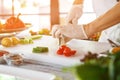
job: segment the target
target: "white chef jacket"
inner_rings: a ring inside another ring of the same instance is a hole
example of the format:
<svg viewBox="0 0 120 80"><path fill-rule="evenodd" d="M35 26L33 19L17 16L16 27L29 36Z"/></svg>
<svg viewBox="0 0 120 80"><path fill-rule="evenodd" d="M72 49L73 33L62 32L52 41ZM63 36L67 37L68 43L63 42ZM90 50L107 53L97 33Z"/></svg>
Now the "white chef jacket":
<svg viewBox="0 0 120 80"><path fill-rule="evenodd" d="M114 41L115 42L120 44L120 24L116 24L118 25L115 25L103 31L102 32L100 37L99 42L109 42L107 40L108 38ZM103 14L117 4L117 0L93 0L93 6L94 10L96 13L96 15L97 17Z"/></svg>

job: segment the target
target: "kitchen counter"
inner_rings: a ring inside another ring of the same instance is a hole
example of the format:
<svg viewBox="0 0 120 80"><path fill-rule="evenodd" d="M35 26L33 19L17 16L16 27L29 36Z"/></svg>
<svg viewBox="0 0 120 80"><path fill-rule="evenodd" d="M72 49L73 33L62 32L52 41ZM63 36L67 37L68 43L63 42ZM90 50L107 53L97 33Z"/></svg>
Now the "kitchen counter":
<svg viewBox="0 0 120 80"><path fill-rule="evenodd" d="M56 74L61 77L64 77L64 80L65 80L65 76L67 75L71 76L71 80L73 77L71 74L67 73L63 73L61 70L62 67L76 65L76 64L80 64L81 63L80 60L81 59L85 56L84 55L88 53L88 51L92 52L93 53L98 53L98 54L102 52L104 52L110 49L111 48L110 44L106 43L90 41L82 40L78 40L74 39L70 41L67 43L65 44L68 46L73 49L77 50L77 51L76 55L70 57L66 57L61 55L57 55L56 52L59 47L58 44L58 40L54 38L53 38L50 36L46 36L44 35L41 39L35 40L34 39L34 44L20 45L15 46L6 48L1 45L0 48L2 50L6 50L12 53L17 54L23 54L25 58L34 60L45 63L49 65L48 68L46 65L46 67L42 65L43 66L37 65L33 65L31 64L20 66L19 69L24 69L23 73L26 70L31 71L35 71L38 75L39 73L37 72L45 72L46 74L48 73L53 76L55 74ZM49 52L48 53L38 54L32 53L32 51L33 47L37 47L35 46L47 46L49 48ZM4 66L5 65L0 65L1 69L4 68ZM6 66L5 66L6 69L9 69L10 67ZM10 72L12 73L14 70L13 66L12 68L11 66L12 69L13 68L13 71L11 70ZM33 75L29 75L31 77L36 77ZM6 70L0 70L0 72L4 71ZM62 66L58 68L57 66ZM24 75L29 76L25 74L22 75L26 76ZM40 78L39 76L39 80L41 80ZM17 66L16 68L18 68ZM38 80L37 78L36 80ZM42 80L44 80L43 78ZM49 80L48 78L47 80ZM58 70L60 71L57 71Z"/></svg>

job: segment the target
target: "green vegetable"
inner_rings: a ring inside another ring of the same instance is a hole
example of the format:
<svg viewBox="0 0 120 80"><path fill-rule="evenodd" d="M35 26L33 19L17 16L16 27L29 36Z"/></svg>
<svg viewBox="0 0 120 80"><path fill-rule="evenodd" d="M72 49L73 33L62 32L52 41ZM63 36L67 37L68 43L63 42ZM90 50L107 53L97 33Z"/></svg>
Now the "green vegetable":
<svg viewBox="0 0 120 80"><path fill-rule="evenodd" d="M25 39L20 39L20 43L23 44L32 44L33 42L32 38L23 38Z"/></svg>
<svg viewBox="0 0 120 80"><path fill-rule="evenodd" d="M39 39L43 36L39 35L34 35L30 37L34 40L37 39Z"/></svg>
<svg viewBox="0 0 120 80"><path fill-rule="evenodd" d="M32 52L37 53L49 52L48 51L48 47L36 47L34 48L33 48Z"/></svg>
<svg viewBox="0 0 120 80"><path fill-rule="evenodd" d="M23 44L32 44L33 42L33 40L38 39L42 37L41 35L33 35L33 36L22 38L24 39L20 39L20 43Z"/></svg>
<svg viewBox="0 0 120 80"><path fill-rule="evenodd" d="M63 71L67 71L73 73L71 74L75 75L76 80L120 80L120 52L118 52L115 54L107 53L106 56L103 56L99 57L101 56L97 57L99 56L94 57L94 55L90 54L90 57L88 57L88 54L86 58L87 59L82 59L84 60L83 64L76 65L71 67L67 67L63 68Z"/></svg>

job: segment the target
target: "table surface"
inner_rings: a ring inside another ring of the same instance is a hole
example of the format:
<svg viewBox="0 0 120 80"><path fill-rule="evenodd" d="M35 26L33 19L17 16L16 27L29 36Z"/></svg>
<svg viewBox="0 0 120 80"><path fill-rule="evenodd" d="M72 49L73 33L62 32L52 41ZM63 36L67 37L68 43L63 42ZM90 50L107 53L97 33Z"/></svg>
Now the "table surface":
<svg viewBox="0 0 120 80"><path fill-rule="evenodd" d="M34 60L43 62L47 63L54 65L51 67L47 67L47 69L52 69L54 70L48 71L44 71L46 70L41 68L44 66L39 66L38 69L36 65L31 66L29 65L24 66L26 65L21 66L20 68L29 70L37 72L35 74L38 72L41 72L41 75L45 75L49 73L50 73L49 76L53 78L53 77L55 73L58 74L59 76L59 73L56 73L57 71L55 69L60 69L56 67L56 65L65 66L70 66L82 63L80 61L80 59L84 57L85 53L86 55L88 51L91 51L93 53L98 53L98 54L105 51L110 49L111 48L110 44L106 43L90 41L82 40L78 40L74 39L70 41L67 43L65 44L68 46L73 49L77 50L77 52L75 56L67 57L66 57L62 55L57 55L56 52L59 47L58 42L58 40L54 38L50 37L52 36L47 36L43 35L41 39L35 40L34 39L34 44L20 45L15 46L6 48L1 45L0 44L0 49L2 50L6 50L12 53L17 54L23 54L25 58ZM48 53L38 54L32 53L32 51L33 47L37 47L35 46L47 46L49 48L49 52ZM10 67L6 66L6 70L7 69ZM42 74L42 72L45 72L45 74ZM46 80L53 80L49 78L49 79ZM61 75L61 72L60 75L63 77L63 75ZM0 65L0 67L4 67L2 66ZM28 76L32 76L34 75L30 75ZM12 68L11 70L12 73L14 70L12 72ZM13 70L14 68L12 66ZM24 70L23 70L23 71L27 72ZM39 79L41 78L39 77L38 77ZM1 69L0 71L1 73ZM55 70L56 72L54 72ZM22 75L21 73L20 75ZM23 75L25 75L24 73ZM67 73L66 75L68 75Z"/></svg>

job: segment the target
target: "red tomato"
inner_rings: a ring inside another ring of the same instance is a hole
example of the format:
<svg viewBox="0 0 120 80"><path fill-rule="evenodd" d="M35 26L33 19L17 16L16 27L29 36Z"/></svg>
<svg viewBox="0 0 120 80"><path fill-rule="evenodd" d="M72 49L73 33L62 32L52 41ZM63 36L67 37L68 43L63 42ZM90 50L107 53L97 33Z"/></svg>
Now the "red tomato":
<svg viewBox="0 0 120 80"><path fill-rule="evenodd" d="M58 49L57 52L57 54L62 55L63 53L63 49Z"/></svg>
<svg viewBox="0 0 120 80"><path fill-rule="evenodd" d="M68 57L69 56L71 56L71 49L68 47L66 47L63 52L64 55Z"/></svg>
<svg viewBox="0 0 120 80"><path fill-rule="evenodd" d="M71 53L71 55L75 55L76 51L77 50L72 50Z"/></svg>
<svg viewBox="0 0 120 80"><path fill-rule="evenodd" d="M8 51L0 50L0 57L4 55L5 54L9 54L9 52Z"/></svg>
<svg viewBox="0 0 120 80"><path fill-rule="evenodd" d="M70 57L72 55L69 53L65 53L63 54L67 57Z"/></svg>
<svg viewBox="0 0 120 80"><path fill-rule="evenodd" d="M66 47L63 52L64 53L70 53L71 51L72 50L68 47Z"/></svg>
<svg viewBox="0 0 120 80"><path fill-rule="evenodd" d="M76 51L77 50L72 50L68 47L66 45L62 45L62 47L61 45L57 51L57 54L66 56L67 57L71 57L69 56L75 55Z"/></svg>

